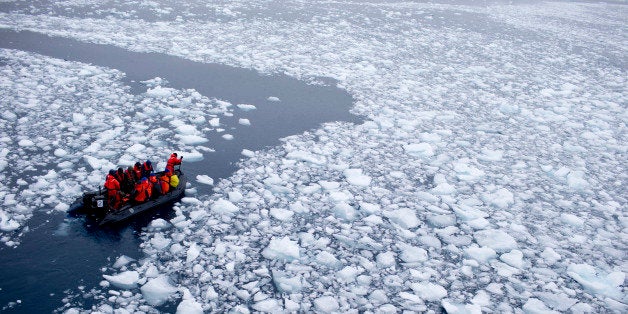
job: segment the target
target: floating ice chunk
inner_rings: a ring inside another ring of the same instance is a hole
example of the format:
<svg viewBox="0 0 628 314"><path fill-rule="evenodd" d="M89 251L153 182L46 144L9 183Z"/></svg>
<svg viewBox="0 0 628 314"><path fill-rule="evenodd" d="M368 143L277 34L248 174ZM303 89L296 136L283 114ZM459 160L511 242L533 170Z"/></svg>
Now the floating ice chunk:
<svg viewBox="0 0 628 314"><path fill-rule="evenodd" d="M467 163L459 162L454 164L454 170L457 174L458 179L464 181L476 181L480 179L485 173L477 168L470 166Z"/></svg>
<svg viewBox="0 0 628 314"><path fill-rule="evenodd" d="M113 268L120 268L123 266L124 266L133 261L135 261L136 260L132 258L125 255L121 255L116 261L113 266Z"/></svg>
<svg viewBox="0 0 628 314"><path fill-rule="evenodd" d="M529 298L527 302L523 305L523 309L525 313L534 314L558 314L559 312L554 311L547 308L545 304L540 300L535 298Z"/></svg>
<svg viewBox="0 0 628 314"><path fill-rule="evenodd" d="M229 201L221 198L213 203L210 208L212 211L220 214L224 214L231 215L237 212L238 211L238 207Z"/></svg>
<svg viewBox="0 0 628 314"><path fill-rule="evenodd" d="M478 247L474 245L474 246L469 247L464 250L467 255L468 256L473 259L481 263L487 264L490 260L495 259L497 254L496 253L492 248L486 247Z"/></svg>
<svg viewBox="0 0 628 314"><path fill-rule="evenodd" d="M125 152L136 155L145 153L146 151L146 146L141 144L134 144L125 150L127 151Z"/></svg>
<svg viewBox="0 0 628 314"><path fill-rule="evenodd" d="M567 294L563 293L557 293L557 294L549 292L537 292L533 294L538 297L548 306L553 309L558 311L565 312L579 301L576 299L570 298ZM572 312L576 313L575 311Z"/></svg>
<svg viewBox="0 0 628 314"><path fill-rule="evenodd" d="M482 314L481 306L476 304L462 304L454 303L444 298L441 303L441 304L445 310L448 314Z"/></svg>
<svg viewBox="0 0 628 314"><path fill-rule="evenodd" d="M213 118L208 121L208 122L210 126L215 127L219 127L220 125L220 118Z"/></svg>
<svg viewBox="0 0 628 314"><path fill-rule="evenodd" d="M547 265L552 265L556 263L557 261L561 259L561 255L555 252L552 248L548 247L545 248L545 249L540 255L545 261Z"/></svg>
<svg viewBox="0 0 628 314"><path fill-rule="evenodd" d="M247 126L251 125L250 121L248 120L250 119L240 118L238 122L240 125L244 125Z"/></svg>
<svg viewBox="0 0 628 314"><path fill-rule="evenodd" d="M1 208L0 211L0 230L7 232L13 231L18 229L20 227L20 223L10 217ZM6 200L5 203L6 205Z"/></svg>
<svg viewBox="0 0 628 314"><path fill-rule="evenodd" d="M403 146L403 147L407 154L417 157L429 157L434 155L434 151L432 147L429 143L421 143L415 144L417 143L413 144L408 144Z"/></svg>
<svg viewBox="0 0 628 314"><path fill-rule="evenodd" d="M410 287L418 296L427 301L438 301L447 296L447 290L442 286L431 282L423 281L422 282L410 284Z"/></svg>
<svg viewBox="0 0 628 314"><path fill-rule="evenodd" d="M56 150L55 148L54 155L57 157L64 157L68 155L67 151L63 149L59 148L57 148Z"/></svg>
<svg viewBox="0 0 628 314"><path fill-rule="evenodd" d="M234 138L234 136L230 134L226 134L222 135L222 138L226 140L233 140Z"/></svg>
<svg viewBox="0 0 628 314"><path fill-rule="evenodd" d="M278 301L274 299L266 299L255 303L252 307L255 310L261 312L269 313L273 313L280 312L282 308L281 307Z"/></svg>
<svg viewBox="0 0 628 314"><path fill-rule="evenodd" d="M487 213L474 207L469 206L462 204L458 204L460 205L456 205L452 206L454 212L458 218L464 221L468 221L476 219L481 218L487 217L489 215Z"/></svg>
<svg viewBox="0 0 628 314"><path fill-rule="evenodd" d="M167 238L164 237L162 233L156 233L152 239L150 240L151 246L157 250L163 250L169 246L171 242L171 239Z"/></svg>
<svg viewBox="0 0 628 314"><path fill-rule="evenodd" d="M574 190L579 191L583 190L589 187L589 183L588 182L584 177L585 176L583 171L571 171L567 176L567 183L570 188Z"/></svg>
<svg viewBox="0 0 628 314"><path fill-rule="evenodd" d="M228 193L228 197L230 202L236 203L242 200L243 199L243 195L240 192L236 191L232 191Z"/></svg>
<svg viewBox="0 0 628 314"><path fill-rule="evenodd" d="M384 252L377 255L376 258L377 265L384 268L394 266L396 263L395 256L394 252L388 251L389 252Z"/></svg>
<svg viewBox="0 0 628 314"><path fill-rule="evenodd" d="M437 186L432 189L431 190L432 193L438 195L446 195L453 194L456 192L456 188L446 182L442 182L444 183L439 183Z"/></svg>
<svg viewBox="0 0 628 314"><path fill-rule="evenodd" d="M90 156L86 155L82 157L86 160L86 162L93 168L91 169L98 170L104 172L115 168L114 164L104 159L100 159Z"/></svg>
<svg viewBox="0 0 628 314"><path fill-rule="evenodd" d="M151 222L148 227L151 230L157 230L166 229L170 227L170 225L166 220L159 218L152 221Z"/></svg>
<svg viewBox="0 0 628 314"><path fill-rule="evenodd" d="M622 286L625 279L625 274L621 271L617 271L607 274L598 271L595 267L584 263L582 264L570 264L567 270L567 274L582 285L586 289L596 294L600 294L619 301L622 301L625 296L622 291Z"/></svg>
<svg viewBox="0 0 628 314"><path fill-rule="evenodd" d="M192 243L188 249L187 253L186 262L190 262L194 260L200 255L201 249L196 243Z"/></svg>
<svg viewBox="0 0 628 314"><path fill-rule="evenodd" d="M280 239L274 238L270 241L268 246L261 252L263 256L268 259L275 259L291 261L292 260L299 259L300 256L298 243L289 239L290 238L286 236Z"/></svg>
<svg viewBox="0 0 628 314"><path fill-rule="evenodd" d="M293 151L289 152L286 156L286 158L294 160L303 161L319 165L322 165L326 163L326 158L323 156L316 156L307 152L296 150L298 151Z"/></svg>
<svg viewBox="0 0 628 314"><path fill-rule="evenodd" d="M351 221L357 218L357 212L354 207L347 203L343 201L341 201L334 205L333 210L334 216L341 219L348 221Z"/></svg>
<svg viewBox="0 0 628 314"><path fill-rule="evenodd" d="M280 271L273 271L273 280L279 292L286 293L296 293L302 289L303 285L299 276L290 277L287 273Z"/></svg>
<svg viewBox="0 0 628 314"><path fill-rule="evenodd" d="M341 270L337 272L336 273L337 280L344 283L349 283L355 281L355 279L359 274L363 272L363 270L352 266L346 266Z"/></svg>
<svg viewBox="0 0 628 314"><path fill-rule="evenodd" d="M561 221L566 224L576 227L582 227L584 224L584 220L581 218L575 215L567 213L561 213L560 218Z"/></svg>
<svg viewBox="0 0 628 314"><path fill-rule="evenodd" d="M488 193L483 195L483 200L487 203L494 206L503 209L507 209L510 205L514 204L514 197L513 193L508 190L504 188L502 188L493 193Z"/></svg>
<svg viewBox="0 0 628 314"><path fill-rule="evenodd" d="M105 279L113 285L121 289L127 289L125 290L131 289L136 287L139 279L139 273L136 271L126 271L115 275L103 275L104 280Z"/></svg>
<svg viewBox="0 0 628 314"><path fill-rule="evenodd" d="M193 299L183 299L177 307L176 312L176 314L200 314L204 313L203 309L201 304L197 302Z"/></svg>
<svg viewBox="0 0 628 314"><path fill-rule="evenodd" d="M521 269L523 268L523 254L521 251L517 250L512 250L511 252L505 253L500 256L500 260L511 266Z"/></svg>
<svg viewBox="0 0 628 314"><path fill-rule="evenodd" d="M317 311L319 311L323 313L330 313L338 311L339 307L339 303L338 302L334 297L330 296L324 296L318 298L314 300L314 305Z"/></svg>
<svg viewBox="0 0 628 314"><path fill-rule="evenodd" d="M167 88L159 86L155 86L154 88L149 88L146 93L146 95L151 97L158 98L165 98L171 96L174 92L175 94L176 90L172 88Z"/></svg>
<svg viewBox="0 0 628 314"><path fill-rule="evenodd" d="M514 238L507 233L499 229L489 229L475 232L474 237L478 244L488 247L498 252L503 252L515 249L517 247L517 243Z"/></svg>
<svg viewBox="0 0 628 314"><path fill-rule="evenodd" d="M208 185L212 185L214 184L214 180L210 177L207 175L197 175L196 178L196 180L200 183Z"/></svg>
<svg viewBox="0 0 628 314"><path fill-rule="evenodd" d="M250 158L255 156L255 152L251 151L252 150L243 149L241 153L243 155Z"/></svg>
<svg viewBox="0 0 628 314"><path fill-rule="evenodd" d="M360 186L369 186L371 182L371 177L362 174L362 169L344 169L344 174L346 178L348 183L353 185Z"/></svg>
<svg viewBox="0 0 628 314"><path fill-rule="evenodd" d="M381 207L379 204L375 204L364 202L360 202L359 205L360 210L368 214L373 214L378 213L381 211Z"/></svg>
<svg viewBox="0 0 628 314"><path fill-rule="evenodd" d="M142 294L147 303L153 306L159 306L163 304L172 294L178 291L178 289L170 284L168 277L165 275L162 275L150 280L140 288Z"/></svg>
<svg viewBox="0 0 628 314"><path fill-rule="evenodd" d="M299 201L297 201L289 205L290 210L294 212L295 213L300 214L309 212L309 209L305 206Z"/></svg>
<svg viewBox="0 0 628 314"><path fill-rule="evenodd" d="M238 104L237 106L240 110L244 111L248 111L255 110L256 108L256 106L249 104Z"/></svg>
<svg viewBox="0 0 628 314"><path fill-rule="evenodd" d="M268 101L275 102L279 102L280 100L279 98L274 96L271 96L267 98Z"/></svg>
<svg viewBox="0 0 628 314"><path fill-rule="evenodd" d="M290 210L289 210L281 208L271 208L269 212L270 215L274 218L281 221L286 221L291 220L294 214L295 213Z"/></svg>
<svg viewBox="0 0 628 314"><path fill-rule="evenodd" d="M341 266L342 264L334 255L326 251L321 251L320 253L316 255L316 262L331 268L337 268Z"/></svg>
<svg viewBox="0 0 628 314"><path fill-rule="evenodd" d="M411 263L422 262L427 261L428 257L428 253L425 249L405 244L399 244L398 246L401 250L400 259L407 263ZM439 245L440 247L440 242Z"/></svg>
<svg viewBox="0 0 628 314"><path fill-rule="evenodd" d="M448 214L444 214L446 215L430 215L427 219L429 223L433 226L441 228L445 227L452 226L456 223L456 216Z"/></svg>
<svg viewBox="0 0 628 314"><path fill-rule="evenodd" d="M485 161L499 161L501 160L503 156L503 152L498 150L496 150L482 149L482 154L478 156L478 159Z"/></svg>
<svg viewBox="0 0 628 314"><path fill-rule="evenodd" d="M416 215L414 210L407 208L402 208L397 210L391 211L384 211L384 215L394 223L395 223L403 228L407 229L416 228L419 224L419 220Z"/></svg>
<svg viewBox="0 0 628 314"><path fill-rule="evenodd" d="M181 143L188 145L196 145L205 143L209 141L207 138L197 135L182 135L178 134L174 137L178 138Z"/></svg>

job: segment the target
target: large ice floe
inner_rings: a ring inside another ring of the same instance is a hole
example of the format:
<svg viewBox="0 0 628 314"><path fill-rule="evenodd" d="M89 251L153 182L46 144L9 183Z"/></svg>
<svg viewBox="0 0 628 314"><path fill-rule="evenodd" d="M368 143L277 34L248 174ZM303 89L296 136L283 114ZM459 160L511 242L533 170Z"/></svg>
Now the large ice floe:
<svg viewBox="0 0 628 314"><path fill-rule="evenodd" d="M169 301L180 312L354 312L445 311L450 313L509 312L628 312L625 284L628 218L626 212L626 18L628 10L625 5L556 2L519 5L452 5L446 4L273 1L261 3L234 2L217 5L161 3L145 8L156 21L134 18L136 13L99 17L69 17L52 14L0 14L1 25L120 46L139 51L158 51L206 62L217 62L269 72L281 72L313 82L320 76L332 77L357 99L352 112L369 118L364 124L330 123L312 131L285 138L281 146L258 152L244 151L247 158L230 178L216 182L213 195L200 195L179 204L171 221L156 220L142 234L145 257L126 266L125 270L110 268L102 285L84 296L98 301L94 308L80 309L80 300L69 301L64 308L70 311L152 311ZM56 168L20 185L3 185L2 230L18 229L34 206L62 203L50 182L70 167L82 166L82 177L106 167L113 153L130 148L129 161L138 147L115 144L103 148L99 136L125 135L128 142L145 143L152 140L136 130L125 128L121 109L131 105L126 94L110 84L119 73L4 50L3 89L18 88L25 91L3 104L1 166L16 165L32 170L60 163ZM75 93L92 80L101 95L84 94L86 108L78 112L66 110L57 93ZM203 143L203 135L196 132L179 116L171 121L180 140L194 146ZM119 123L113 134L96 132L100 113ZM40 108L42 100L65 111L63 120ZM188 109L203 113L211 101L201 99ZM147 97L163 96L174 91L155 87ZM41 159L25 161L20 156L40 152ZM193 14L198 5L213 13L206 16ZM98 4L69 1L69 8ZM18 175L3 171L4 181L18 179ZM182 16L170 18L172 11L183 6ZM80 184L73 178L63 188ZM208 183L210 178L198 177L199 183Z"/></svg>

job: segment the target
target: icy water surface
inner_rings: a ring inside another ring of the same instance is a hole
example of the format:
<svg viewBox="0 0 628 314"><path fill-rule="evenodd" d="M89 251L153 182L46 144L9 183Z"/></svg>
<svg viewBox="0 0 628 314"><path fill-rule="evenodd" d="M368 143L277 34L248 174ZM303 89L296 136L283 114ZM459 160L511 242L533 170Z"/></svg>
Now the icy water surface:
<svg viewBox="0 0 628 314"><path fill-rule="evenodd" d="M168 87L179 89L194 89L203 95L227 101L233 104L255 104L255 109L248 111L233 109L236 114L221 117L221 125L234 139L225 141L222 133L212 133L208 138L215 152L205 153L202 162L184 162L183 169L199 194L211 194L211 186L198 184L194 179L197 174L207 175L216 180L229 176L235 169L243 149L256 150L279 143L279 138L300 133L327 121L357 121L356 117L349 114L352 99L347 93L329 85L312 85L284 76L264 76L252 71L215 64L204 64L157 53L137 53L110 46L84 43L66 38L55 38L33 32L0 30L0 47L27 51L69 61L78 61L98 66L113 68L126 73L123 81L134 95L145 93L148 86L139 82L159 77L168 81ZM20 245L14 248L0 247L0 305L3 312L30 313L50 312L61 306L66 291L75 290L77 286L94 287L102 280L102 267L121 255L140 259L138 234L155 216L167 218L171 213L166 209L158 213L138 218L120 227L100 229L81 219L66 218L62 213L47 214L37 211L27 225L30 229L23 237ZM250 126L239 123L242 118L248 119ZM84 106L80 103L76 103L77 110ZM169 152L163 152L164 159Z"/></svg>

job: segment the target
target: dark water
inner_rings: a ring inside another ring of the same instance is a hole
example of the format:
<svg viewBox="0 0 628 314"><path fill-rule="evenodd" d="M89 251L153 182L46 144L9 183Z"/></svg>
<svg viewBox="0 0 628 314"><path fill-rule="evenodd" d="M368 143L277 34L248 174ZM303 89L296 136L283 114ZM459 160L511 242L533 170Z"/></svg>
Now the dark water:
<svg viewBox="0 0 628 314"><path fill-rule="evenodd" d="M157 53L138 53L111 46L85 43L65 38L55 38L33 32L0 30L0 47L29 51L57 58L114 68L126 73L125 83L134 94L146 92L146 87L138 82L156 77L167 79L170 87L185 89L192 88L206 96L225 100L234 104L243 103L254 104L258 109L244 113L238 112L232 117L221 117L221 123L226 123L227 132L235 137L233 141L224 141L217 132L208 138L217 152L205 154L204 161L184 164L184 170L191 181L198 174L206 174L216 180L227 177L236 170L242 149L256 150L278 144L281 137L300 133L329 121L342 121L359 122L358 118L348 112L354 100L347 93L333 86L309 85L301 81L282 75L266 76L253 71L216 64L205 64ZM102 280L102 267L111 265L121 254L141 259L138 234L156 216L167 218L171 211L164 209L112 229L100 229L81 219L67 217L63 214L38 212L29 222L30 231L25 234L17 248L0 247L0 311L10 313L47 313L63 306L62 300L68 290L73 294L81 293L76 287L84 286L86 292ZM211 187L195 184L200 194L211 194ZM237 118L249 118L251 126L237 126ZM271 95L280 98L282 102L271 102L266 99Z"/></svg>

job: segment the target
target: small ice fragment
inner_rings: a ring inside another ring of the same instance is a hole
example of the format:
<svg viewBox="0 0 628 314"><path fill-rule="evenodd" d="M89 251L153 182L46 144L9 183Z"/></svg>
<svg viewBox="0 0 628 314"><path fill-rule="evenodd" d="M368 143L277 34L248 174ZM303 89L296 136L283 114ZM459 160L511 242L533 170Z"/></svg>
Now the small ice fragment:
<svg viewBox="0 0 628 314"><path fill-rule="evenodd" d="M214 180L210 177L207 175L197 175L196 178L196 180L200 183L208 185L212 185L214 184Z"/></svg>

